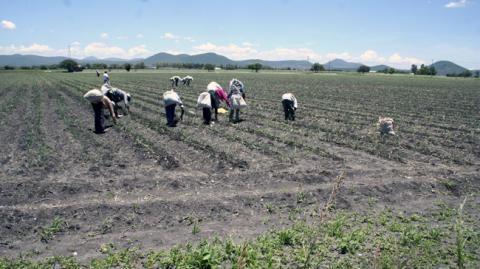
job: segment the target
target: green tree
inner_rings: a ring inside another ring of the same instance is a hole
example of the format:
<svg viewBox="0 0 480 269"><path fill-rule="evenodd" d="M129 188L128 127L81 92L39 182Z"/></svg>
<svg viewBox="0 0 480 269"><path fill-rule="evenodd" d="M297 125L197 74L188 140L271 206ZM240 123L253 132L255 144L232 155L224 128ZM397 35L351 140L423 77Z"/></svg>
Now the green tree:
<svg viewBox="0 0 480 269"><path fill-rule="evenodd" d="M106 64L102 63L95 63L91 65L92 69L107 69L108 66Z"/></svg>
<svg viewBox="0 0 480 269"><path fill-rule="evenodd" d="M466 70L462 72L461 75L463 77L472 77L472 72L470 70Z"/></svg>
<svg viewBox="0 0 480 269"><path fill-rule="evenodd" d="M393 68L388 68L388 72L387 70L388 74L393 74L397 71Z"/></svg>
<svg viewBox="0 0 480 269"><path fill-rule="evenodd" d="M420 75L428 75L429 73L429 68L423 64L422 63L419 70L418 68L417 74Z"/></svg>
<svg viewBox="0 0 480 269"><path fill-rule="evenodd" d="M261 65L263 64L257 63L249 65L248 66L247 68L255 71L256 72L257 72L262 69L263 66Z"/></svg>
<svg viewBox="0 0 480 269"><path fill-rule="evenodd" d="M145 65L144 62L141 62L134 65L135 70L136 69L145 69Z"/></svg>
<svg viewBox="0 0 480 269"><path fill-rule="evenodd" d="M434 76L438 73L437 72L434 66L432 64L428 69L428 75Z"/></svg>
<svg viewBox="0 0 480 269"><path fill-rule="evenodd" d="M211 64L205 64L204 67L207 71L214 71L215 69L215 65Z"/></svg>
<svg viewBox="0 0 480 269"><path fill-rule="evenodd" d="M358 67L357 72L362 73L366 73L370 72L370 67L369 67L365 65L360 65L362 66Z"/></svg>
<svg viewBox="0 0 480 269"><path fill-rule="evenodd" d="M413 64L412 63L411 69L411 73L416 74L418 70L418 69L417 65Z"/></svg>
<svg viewBox="0 0 480 269"><path fill-rule="evenodd" d="M480 70L479 72L478 70L474 72L474 76L475 78L479 78L480 76Z"/></svg>
<svg viewBox="0 0 480 269"><path fill-rule="evenodd" d="M65 59L67 60L63 60L59 65L59 67L65 69L69 72L73 72L77 70L78 66L78 63L75 61L71 59Z"/></svg>
<svg viewBox="0 0 480 269"><path fill-rule="evenodd" d="M311 71L317 72L321 71L325 71L325 68L323 67L324 66L318 63L314 63L311 68Z"/></svg>
<svg viewBox="0 0 480 269"><path fill-rule="evenodd" d="M14 66L6 65L4 67L5 70L13 70L16 68Z"/></svg>
<svg viewBox="0 0 480 269"><path fill-rule="evenodd" d="M124 66L125 70L128 72L130 72L131 68L131 64L130 63L126 63Z"/></svg>

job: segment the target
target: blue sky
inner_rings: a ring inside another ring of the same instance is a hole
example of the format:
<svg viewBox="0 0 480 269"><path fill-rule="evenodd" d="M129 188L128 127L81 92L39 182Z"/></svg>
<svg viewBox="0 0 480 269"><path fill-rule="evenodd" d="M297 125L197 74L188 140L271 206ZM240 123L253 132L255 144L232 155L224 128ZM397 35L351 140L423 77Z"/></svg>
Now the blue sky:
<svg viewBox="0 0 480 269"><path fill-rule="evenodd" d="M339 0L335 1L281 0L244 0L240 1L198 0L159 1L149 0L41 0L0 0L0 54L27 54L68 56L69 45L71 56L79 58L94 56L101 58L114 57L128 58L145 57L160 52L196 54L206 52L215 52L234 59L260 58L269 60L306 59L323 63L335 58L372 64L385 64L400 67L440 60L451 60L469 68L480 68L480 0Z"/></svg>

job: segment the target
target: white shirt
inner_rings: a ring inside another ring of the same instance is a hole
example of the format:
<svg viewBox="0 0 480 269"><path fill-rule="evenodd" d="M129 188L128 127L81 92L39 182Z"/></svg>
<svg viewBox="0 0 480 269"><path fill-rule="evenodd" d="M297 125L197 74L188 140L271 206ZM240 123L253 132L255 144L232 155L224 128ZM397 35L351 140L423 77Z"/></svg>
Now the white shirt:
<svg viewBox="0 0 480 269"><path fill-rule="evenodd" d="M286 93L282 95L282 100L290 100L294 102L294 108L298 108L298 105L296 97L291 93Z"/></svg>
<svg viewBox="0 0 480 269"><path fill-rule="evenodd" d="M163 95L164 104L167 106L173 104L179 104L182 108L183 106L183 104L178 94L172 90L165 92Z"/></svg>

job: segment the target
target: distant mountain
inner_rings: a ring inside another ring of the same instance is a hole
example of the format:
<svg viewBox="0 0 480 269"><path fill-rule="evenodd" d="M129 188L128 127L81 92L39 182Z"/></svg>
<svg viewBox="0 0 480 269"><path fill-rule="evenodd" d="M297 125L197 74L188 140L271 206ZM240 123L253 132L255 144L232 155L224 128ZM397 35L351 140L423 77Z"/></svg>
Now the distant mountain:
<svg viewBox="0 0 480 269"><path fill-rule="evenodd" d="M19 66L48 65L57 64L66 59L68 58L64 57L60 57L62 56L54 57L48 57L33 55L25 55L15 54L13 55L0 55L0 66L10 65L13 66Z"/></svg>
<svg viewBox="0 0 480 269"><path fill-rule="evenodd" d="M213 53L207 53L194 55L190 55L184 54L174 55L166 53L159 53L145 59L144 61L146 65L154 65L157 63L198 63L203 64L226 65L237 65L242 67L247 66L251 64L257 63L274 68L285 68L308 69L311 67L312 63L305 61L288 60L284 61L268 61L257 59L244 60L238 61L232 60L224 56Z"/></svg>
<svg viewBox="0 0 480 269"><path fill-rule="evenodd" d="M356 70L363 64L358 63L348 62L341 59L335 59L333 60L328 62L323 65L326 70L334 70L349 71Z"/></svg>
<svg viewBox="0 0 480 269"><path fill-rule="evenodd" d="M207 64L222 65L231 64L235 64L235 62L223 56L213 53L209 53L194 55L183 54L175 55L170 54L162 52L151 56L143 60L146 65L154 65L157 63L192 63Z"/></svg>
<svg viewBox="0 0 480 269"><path fill-rule="evenodd" d="M94 57L87 57L85 58L77 61L82 64L86 64L88 63L90 64L101 63L109 65L115 64L120 65L127 63L137 63L142 61L144 59L142 58L130 59L130 60L118 58L109 58L101 59Z"/></svg>
<svg viewBox="0 0 480 269"><path fill-rule="evenodd" d="M295 60L273 61L269 61L257 59L253 59L251 60L247 60L237 61L237 65L242 66L247 66L251 64L259 63L265 66L269 66L269 67L282 69L289 68L289 67L294 69L307 70L311 68L312 64L311 62L304 60Z"/></svg>
<svg viewBox="0 0 480 269"><path fill-rule="evenodd" d="M92 56L81 59L73 59L82 64L104 63L108 65L130 63L134 64L142 61L148 66L153 66L157 63L190 63L222 65L236 65L241 67L245 67L251 64L257 63L274 68L292 68L302 70L307 70L311 68L312 62L301 60L269 61L258 59L253 59L236 61L215 53L206 53L194 55L183 54L175 55L164 53L159 53L143 59L143 58L128 59L112 58L100 59ZM25 55L15 54L13 55L0 55L0 66L10 65L19 67L22 66L33 66L57 64L68 58L60 56L50 57L31 55ZM461 73L467 69L454 63L447 61L439 61L433 64L437 71L437 75L456 74ZM354 71L363 64L350 62L340 59L335 59L324 64L325 70ZM371 66L371 71L378 71L391 67L384 65Z"/></svg>
<svg viewBox="0 0 480 269"><path fill-rule="evenodd" d="M88 56L90 57L86 57L81 60L82 61L94 61L98 60L98 58L94 56Z"/></svg>
<svg viewBox="0 0 480 269"><path fill-rule="evenodd" d="M448 61L440 61L433 63L433 67L434 65L436 72L437 70L437 75L444 76L448 74L459 74L467 70L467 69L452 62Z"/></svg>
<svg viewBox="0 0 480 269"><path fill-rule="evenodd" d="M370 69L372 71L381 71L392 67L385 65L377 65L375 66L371 66Z"/></svg>

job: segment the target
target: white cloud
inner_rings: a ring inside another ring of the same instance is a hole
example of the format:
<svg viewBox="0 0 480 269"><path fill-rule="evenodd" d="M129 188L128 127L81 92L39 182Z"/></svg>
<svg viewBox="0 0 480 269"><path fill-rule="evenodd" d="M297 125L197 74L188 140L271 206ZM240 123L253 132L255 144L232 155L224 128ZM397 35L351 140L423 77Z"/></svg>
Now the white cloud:
<svg viewBox="0 0 480 269"><path fill-rule="evenodd" d="M223 55L232 59L237 60L256 58L267 60L281 60L300 59L321 60L323 57L319 54L308 48L276 48L272 50L260 51L254 47L254 45L248 42L244 42L240 45L235 44L221 45L217 45L209 42L194 47L194 53L201 53L212 52Z"/></svg>
<svg viewBox="0 0 480 269"><path fill-rule="evenodd" d="M130 38L127 36L117 36L116 38L119 40L126 40Z"/></svg>
<svg viewBox="0 0 480 269"><path fill-rule="evenodd" d="M101 32L100 37L105 39L108 38L109 34L108 36L108 33L102 33Z"/></svg>
<svg viewBox="0 0 480 269"><path fill-rule="evenodd" d="M420 64L425 62L423 60L413 57L406 57L402 56L398 53L395 53L388 57L380 55L379 53L372 49L366 50L361 55L355 56L348 52L333 52L322 54L308 48L274 48L276 49L262 51L255 47L250 43L244 42L240 45L235 44L221 45L217 45L209 42L193 47L193 54L212 52L228 57L235 60L253 59L256 58L266 60L304 60L308 59L312 62L318 62L323 63L335 59L342 59L347 61L360 62L370 65L385 64L391 65L398 68L408 68L412 64Z"/></svg>
<svg viewBox="0 0 480 269"><path fill-rule="evenodd" d="M167 33L169 32L166 33L165 32L161 38L163 39L172 40L178 40L179 38L179 37L171 33Z"/></svg>
<svg viewBox="0 0 480 269"><path fill-rule="evenodd" d="M461 8L466 7L467 3L468 3L467 0L460 0L455 2L455 1L450 2L444 6L447 8Z"/></svg>
<svg viewBox="0 0 480 269"><path fill-rule="evenodd" d="M291 59L298 60L308 60L316 62L323 60L323 56L310 49L306 48L277 48L275 49L258 53L258 58L269 60L293 60Z"/></svg>
<svg viewBox="0 0 480 269"><path fill-rule="evenodd" d="M152 53L146 47L146 45L139 45L128 49L127 54L129 59L130 58L145 57L151 55Z"/></svg>
<svg viewBox="0 0 480 269"><path fill-rule="evenodd" d="M416 64L420 64L425 62L420 59L413 57L402 57L399 53L395 53L388 57L381 56L375 51L370 49L361 54L358 60L363 63L372 65L377 64L385 64L397 67L398 68L407 68L411 66L409 65Z"/></svg>
<svg viewBox="0 0 480 269"><path fill-rule="evenodd" d="M186 52L182 52L177 50L168 50L164 52L166 52L166 53L174 55L177 55L185 53Z"/></svg>
<svg viewBox="0 0 480 269"><path fill-rule="evenodd" d="M187 41L192 43L196 41L195 40L193 37L186 36L184 37L167 32L163 34L161 38L163 39L170 40L177 42L177 43L183 40L183 41Z"/></svg>
<svg viewBox="0 0 480 269"><path fill-rule="evenodd" d="M196 53L201 53L212 52L220 54L233 59L243 59L247 57L252 57L252 55L257 55L258 51L253 48L249 46L239 46L235 44L231 44L223 46L219 46L208 42L208 43L203 44L193 47Z"/></svg>
<svg viewBox="0 0 480 269"><path fill-rule="evenodd" d="M109 46L103 43L96 42L88 44L83 48L79 42L72 42L70 45L70 52L67 48L55 49L48 46L35 43L29 46L20 46L12 45L4 47L0 46L0 54L32 54L44 56L66 56L70 53L73 58L82 58L90 56L94 56L100 58L104 58L115 57L127 59L149 56L153 54L145 45L138 45L126 49L115 46Z"/></svg>
<svg viewBox="0 0 480 269"><path fill-rule="evenodd" d="M243 42L242 45L245 46L253 47L255 45L249 42Z"/></svg>
<svg viewBox="0 0 480 269"><path fill-rule="evenodd" d="M143 38L144 38L144 35L140 33L136 35L136 38L140 38L138 39Z"/></svg>
<svg viewBox="0 0 480 269"><path fill-rule="evenodd" d="M1 22L2 28L10 30L12 30L16 29L16 25L12 22L7 20L2 20Z"/></svg>
<svg viewBox="0 0 480 269"><path fill-rule="evenodd" d="M353 57L349 54L351 53L345 52L341 52L343 53L329 53L325 54L324 58L329 61L331 60L338 59L342 59L348 61L353 60Z"/></svg>
<svg viewBox="0 0 480 269"><path fill-rule="evenodd" d="M385 62L385 58L379 55L376 51L372 50L366 50L362 55L361 53L360 58L363 62L368 63L381 63Z"/></svg>
<svg viewBox="0 0 480 269"><path fill-rule="evenodd" d="M144 57L152 54L148 49L147 49L145 45L140 45L132 47L126 50L122 48L115 46L108 46L103 43L95 42L87 45L83 50L84 56L95 56L99 58L107 58L112 57L127 58Z"/></svg>
<svg viewBox="0 0 480 269"><path fill-rule="evenodd" d="M46 45L44 45L33 43L35 44L33 44L29 46L18 46L12 45L4 47L0 46L0 54L33 54L49 56L54 56L55 54L55 50Z"/></svg>
<svg viewBox="0 0 480 269"><path fill-rule="evenodd" d="M424 61L417 58L411 57L403 57L399 54L397 53L393 53L388 59L388 63L400 65L405 66L403 67L408 66L412 64L420 64L424 63Z"/></svg>

